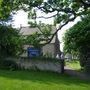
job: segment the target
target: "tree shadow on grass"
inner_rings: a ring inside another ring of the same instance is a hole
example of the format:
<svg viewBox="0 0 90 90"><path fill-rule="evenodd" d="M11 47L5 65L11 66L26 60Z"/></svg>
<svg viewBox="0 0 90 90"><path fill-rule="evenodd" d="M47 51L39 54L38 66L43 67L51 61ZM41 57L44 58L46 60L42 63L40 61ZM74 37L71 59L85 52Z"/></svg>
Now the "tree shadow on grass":
<svg viewBox="0 0 90 90"><path fill-rule="evenodd" d="M90 81L83 80L77 79L79 78L72 77L68 75L64 74L60 74L52 72L37 71L12 71L0 70L0 77L7 78L11 80L14 80L12 79L16 80L20 80L25 81L25 80L33 82L36 82L41 84L42 83L50 85L56 84L59 85L61 84L70 86L68 85L78 85L76 86L80 85L79 86L87 87L87 85L90 85Z"/></svg>

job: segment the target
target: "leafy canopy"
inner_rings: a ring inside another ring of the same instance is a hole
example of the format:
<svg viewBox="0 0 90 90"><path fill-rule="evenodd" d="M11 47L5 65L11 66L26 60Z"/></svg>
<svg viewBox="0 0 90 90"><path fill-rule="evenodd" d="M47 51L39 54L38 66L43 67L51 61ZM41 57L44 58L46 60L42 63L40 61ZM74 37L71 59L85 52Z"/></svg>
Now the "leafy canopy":
<svg viewBox="0 0 90 90"><path fill-rule="evenodd" d="M66 31L64 38L64 46L65 44L64 48L65 52L70 52L68 53L77 52L86 54L90 49L90 18L89 20L90 16L89 14L87 17L86 15L83 19L82 17L82 21L80 21L71 28L70 29Z"/></svg>
<svg viewBox="0 0 90 90"><path fill-rule="evenodd" d="M10 26L6 26L0 25L0 56L4 56L2 57L7 56L15 56L19 55L22 51L22 43L23 43L22 39L23 39L21 35L19 34L19 30L17 30L13 28Z"/></svg>
<svg viewBox="0 0 90 90"><path fill-rule="evenodd" d="M54 17L55 20L54 21L56 25L58 22L59 26L59 27L56 31L52 36L50 40L49 39L48 43L51 42L52 38L53 40L54 34L55 36L60 29L61 31L61 28L70 22L76 19L77 16L80 16L85 15L89 13L90 13L90 0L17 0L19 3L19 5L23 10L28 11L29 19L32 19L30 20L34 19L34 20L38 18L42 18L47 19ZM41 16L38 17L37 11L39 11L43 12L47 14L51 13L51 15L49 17Z"/></svg>
<svg viewBox="0 0 90 90"><path fill-rule="evenodd" d="M35 28L39 30L31 35L26 36L26 44L29 44L34 46L35 47L39 48L44 45L44 43L48 42L50 38L52 35L52 25L39 24L38 26L37 24L37 28Z"/></svg>

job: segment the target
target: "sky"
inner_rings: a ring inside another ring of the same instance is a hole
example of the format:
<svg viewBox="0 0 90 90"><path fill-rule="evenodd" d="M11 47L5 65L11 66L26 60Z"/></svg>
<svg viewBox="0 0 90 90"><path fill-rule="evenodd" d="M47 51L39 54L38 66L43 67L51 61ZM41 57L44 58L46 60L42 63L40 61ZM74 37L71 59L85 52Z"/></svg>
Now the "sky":
<svg viewBox="0 0 90 90"><path fill-rule="evenodd" d="M63 41L63 37L66 31L67 30L79 21L80 21L80 17L78 17L72 22L70 22L59 31L58 34L59 39L60 43L60 48L62 52L63 50L64 45Z"/></svg>
<svg viewBox="0 0 90 90"><path fill-rule="evenodd" d="M14 15L13 20L14 18L13 26L16 28L18 28L22 26L23 27L29 26L28 23L28 13L25 13L25 12L21 10L17 12L18 13ZM58 36L61 43L60 47L61 49L62 52L63 50L63 43L62 36L63 38L65 31L66 33L66 30L73 26L73 25L79 21L80 21L80 20L79 16L77 19L76 17L76 20L72 22L71 22L65 26L58 32ZM40 18L36 20L38 21L36 22L42 21L42 23L51 24L53 24L53 18L49 19L45 19ZM49 17L47 16L52 16L52 14L45 15L45 13L39 12L37 12L38 16L38 17L42 15L43 16Z"/></svg>
<svg viewBox="0 0 90 90"><path fill-rule="evenodd" d="M15 28L19 28L21 26L28 26L28 18L27 20L28 16L27 18L28 14L23 11L17 11L17 12L13 17L13 21L14 19L13 25Z"/></svg>
<svg viewBox="0 0 90 90"><path fill-rule="evenodd" d="M26 13L22 10L19 11L14 15L13 20L14 20L13 25L16 29L17 28L21 26L23 27L28 26L28 20L29 22L28 17L28 13ZM51 24L53 24L53 18L49 19L49 20L41 18L38 18L37 21L37 22L42 21L42 23ZM47 17L52 15L53 14L44 15L46 14L38 11L37 13L38 17L42 16L40 15L45 16Z"/></svg>

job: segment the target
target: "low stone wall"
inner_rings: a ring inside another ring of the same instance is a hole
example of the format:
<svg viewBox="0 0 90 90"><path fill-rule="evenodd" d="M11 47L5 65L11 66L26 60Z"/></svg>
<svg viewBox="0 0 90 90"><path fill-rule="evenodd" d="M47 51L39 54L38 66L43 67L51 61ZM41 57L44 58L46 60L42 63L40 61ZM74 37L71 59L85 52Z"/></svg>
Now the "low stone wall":
<svg viewBox="0 0 90 90"><path fill-rule="evenodd" d="M39 60L27 59L23 58L25 59L21 58L23 59L18 60L17 64L20 65L18 66L22 68L20 69L34 70L48 71L51 71L61 73L62 69L61 71L61 62L59 60L55 61L50 61L52 60L48 61L50 60Z"/></svg>

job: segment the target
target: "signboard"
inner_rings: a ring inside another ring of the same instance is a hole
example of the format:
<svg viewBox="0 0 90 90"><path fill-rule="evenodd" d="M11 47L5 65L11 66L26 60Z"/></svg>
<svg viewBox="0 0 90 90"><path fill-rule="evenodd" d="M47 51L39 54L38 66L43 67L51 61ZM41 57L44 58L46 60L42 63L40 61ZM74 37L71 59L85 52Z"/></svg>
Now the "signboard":
<svg viewBox="0 0 90 90"><path fill-rule="evenodd" d="M28 57L35 57L40 56L41 52L41 49L36 48L32 47L30 47L27 49L28 53Z"/></svg>

